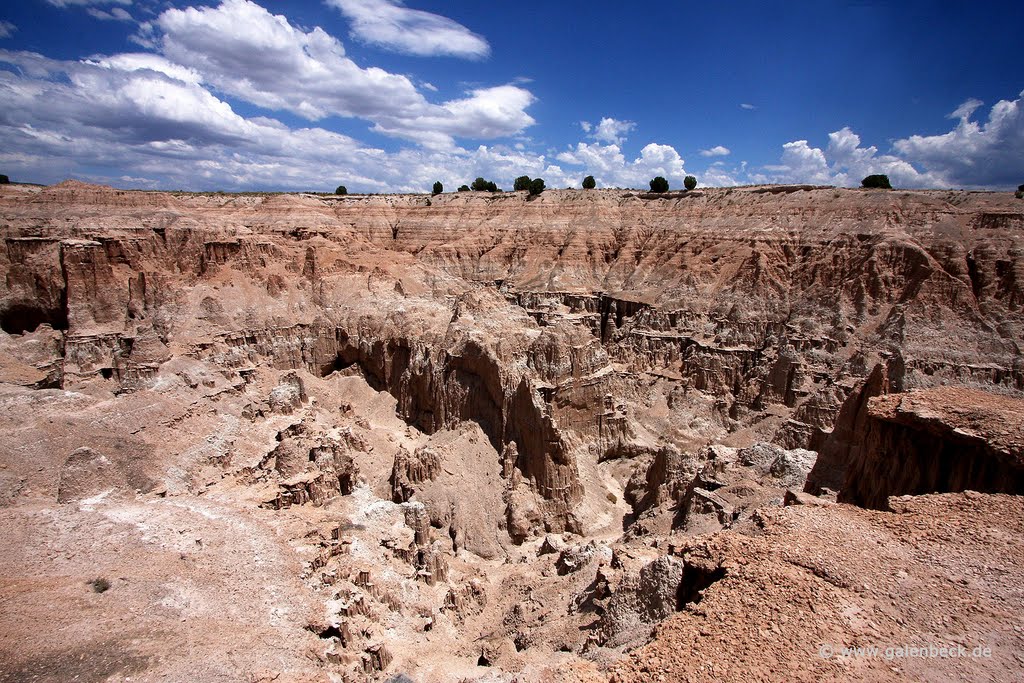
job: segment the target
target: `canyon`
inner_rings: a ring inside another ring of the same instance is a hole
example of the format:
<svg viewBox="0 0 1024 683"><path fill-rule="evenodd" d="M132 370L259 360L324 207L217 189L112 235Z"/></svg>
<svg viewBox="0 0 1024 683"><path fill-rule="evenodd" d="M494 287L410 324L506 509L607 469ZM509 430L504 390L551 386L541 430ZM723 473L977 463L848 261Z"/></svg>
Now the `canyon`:
<svg viewBox="0 0 1024 683"><path fill-rule="evenodd" d="M1024 670L1024 527L1024 203L1007 192L855 190L813 186L714 188L662 194L615 190L389 195L241 194L127 191L68 181L51 187L0 186L0 435L0 555L0 681L122 680L307 681L972 680L1019 680ZM908 644L987 646L990 657L929 659L852 656L843 647Z"/></svg>

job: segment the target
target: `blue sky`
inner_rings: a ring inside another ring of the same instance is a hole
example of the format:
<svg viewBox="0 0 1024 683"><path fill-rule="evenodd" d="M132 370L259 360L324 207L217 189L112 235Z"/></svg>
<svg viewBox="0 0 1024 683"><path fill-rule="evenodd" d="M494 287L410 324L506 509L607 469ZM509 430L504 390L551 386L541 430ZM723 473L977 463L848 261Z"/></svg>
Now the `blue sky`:
<svg viewBox="0 0 1024 683"><path fill-rule="evenodd" d="M855 185L868 173L888 173L896 186L1012 189L1024 181L1024 77L1020 31L1024 23L1024 3L957 3L909 1L662 3L655 9L613 2L480 3L374 0L168 2L163 0L23 0L0 8L0 169L14 180L51 183L71 177L128 187L210 190L330 190L343 183L352 191L426 191L438 178L450 190L481 175L508 189L517 175L543 176L549 187L576 187L588 172L604 187L645 187L651 177L662 174L677 188L688 173L707 186L773 182Z"/></svg>

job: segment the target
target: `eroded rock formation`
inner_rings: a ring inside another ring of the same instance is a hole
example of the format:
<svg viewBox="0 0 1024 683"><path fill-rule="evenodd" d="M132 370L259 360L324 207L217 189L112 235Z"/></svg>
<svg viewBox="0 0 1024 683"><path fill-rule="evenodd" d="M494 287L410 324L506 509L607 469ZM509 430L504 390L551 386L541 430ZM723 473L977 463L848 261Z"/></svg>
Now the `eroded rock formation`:
<svg viewBox="0 0 1024 683"><path fill-rule="evenodd" d="M1017 499L998 496L893 502L892 495L968 490L1020 493L1020 398L1024 392L1024 242L1019 201L997 193L856 191L811 187L710 189L667 197L616 191L549 191L529 201L516 193L419 196L215 195L129 192L71 182L48 188L0 187L0 425L8 448L0 472L0 504L14 579L53 563L41 588L1 595L29 632L54 619L50 588L72 594L100 571L129 578L113 586L123 601L94 604L109 626L109 642L87 635L83 647L131 650L125 671L229 681L239 675L226 635L202 642L197 669L166 651L192 642L183 622L222 635L249 628L250 642L287 644L241 657L250 678L458 680L509 674L532 680L642 679L660 666L626 652L655 638L643 653L702 647L708 622L780 600L812 639L841 638L857 579L840 568L850 552L867 554L894 524L920 525L934 509L965 516L978 499L1011 511ZM16 678L55 652L0 642ZM779 659L796 679L836 673L810 652ZM737 647L788 628L783 619L765 616L733 643ZM136 637L137 613L168 634L167 646ZM835 497L864 506L906 511L903 521L829 502ZM840 535L821 550L807 539L832 524ZM976 580L970 563L948 569L949 580ZM101 656L75 674L109 677ZM924 582L923 558L907 555L911 574ZM718 680L669 658L671 671ZM862 547L844 549L841 535L855 528ZM751 606L729 602L744 590L753 591ZM1020 636L999 631L1007 648L1020 647ZM993 607L986 613L999 628L1008 623ZM807 570L793 585L771 582Z"/></svg>

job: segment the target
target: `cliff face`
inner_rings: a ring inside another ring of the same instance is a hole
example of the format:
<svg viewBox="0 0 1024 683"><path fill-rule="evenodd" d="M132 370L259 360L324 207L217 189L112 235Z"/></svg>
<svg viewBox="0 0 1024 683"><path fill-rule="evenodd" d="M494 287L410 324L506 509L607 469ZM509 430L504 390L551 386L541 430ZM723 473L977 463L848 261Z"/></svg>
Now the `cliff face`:
<svg viewBox="0 0 1024 683"><path fill-rule="evenodd" d="M1024 335L1024 243L1019 202L993 193L895 192L778 188L703 190L668 199L610 191L550 191L529 200L522 193L392 197L231 196L125 192L70 182L44 190L4 189L0 201L6 278L0 294L0 326L10 334L43 339L33 347L4 338L13 358L6 365L43 384L74 388L99 382L120 392L151 388L160 365L179 354L238 370L262 363L321 376L357 368L372 385L397 397L399 413L428 433L467 419L478 423L498 452L515 442L515 465L542 499L557 504L554 528L579 526L569 513L586 495L580 470L602 460L656 453L666 443L685 448L738 432L737 439L772 438L789 447L807 447L828 437L839 410L882 350L899 354L907 388L946 382L1024 392L1020 340Z"/></svg>
<svg viewBox="0 0 1024 683"><path fill-rule="evenodd" d="M862 447L851 460L839 500L877 509L887 509L889 496L967 491L1024 494L1024 400L960 388L938 388L914 393L873 398L869 401Z"/></svg>

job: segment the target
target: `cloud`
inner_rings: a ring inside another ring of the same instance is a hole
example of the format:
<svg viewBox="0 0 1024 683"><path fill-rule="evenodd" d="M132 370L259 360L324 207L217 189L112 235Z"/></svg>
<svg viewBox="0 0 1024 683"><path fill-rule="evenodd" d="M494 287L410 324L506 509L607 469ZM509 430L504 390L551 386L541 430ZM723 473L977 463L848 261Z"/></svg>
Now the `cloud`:
<svg viewBox="0 0 1024 683"><path fill-rule="evenodd" d="M719 145L705 150L700 150L701 156L707 157L726 156L730 154L731 150L723 146Z"/></svg>
<svg viewBox="0 0 1024 683"><path fill-rule="evenodd" d="M859 186L862 179L870 174L886 174L896 187L923 188L944 186L942 178L934 174L920 171L907 160L897 156L885 154L879 155L875 146L861 147L861 138L847 127L829 134L829 143L825 149L810 146L807 140L799 140L785 143L779 164L764 166L764 172L749 174L752 182L760 182L849 186Z"/></svg>
<svg viewBox="0 0 1024 683"><path fill-rule="evenodd" d="M747 103L742 103L738 106L742 109L747 110L756 110L757 108L755 105Z"/></svg>
<svg viewBox="0 0 1024 683"><path fill-rule="evenodd" d="M367 43L397 52L420 56L452 56L474 59L480 59L489 56L490 48L486 40L455 21L436 14L404 7L401 2L394 0L327 0L327 4L340 10L352 23L352 37Z"/></svg>
<svg viewBox="0 0 1024 683"><path fill-rule="evenodd" d="M9 72L0 72L0 91L4 96L7 125L12 127L14 135L40 142L47 140L46 129L70 138L95 136L97 144L109 139L139 144L185 141L197 144L243 144L257 133L256 127L232 111L228 104L219 100L196 83L178 80L155 68L143 68L142 60L122 59L124 67L118 66L118 60L107 61L59 62L29 53L15 53L0 50L0 61L19 67L30 77L18 77ZM58 157L66 155L67 149L50 150Z"/></svg>
<svg viewBox="0 0 1024 683"><path fill-rule="evenodd" d="M1016 187L1024 176L1024 91L1014 100L1001 100L992 106L984 123L972 121L971 117L982 105L981 101L972 98L959 106L949 117L957 120L956 126L946 134L927 136L915 135L896 141L893 145L895 151L903 158L923 168L945 186L1006 189Z"/></svg>
<svg viewBox="0 0 1024 683"><path fill-rule="evenodd" d="M556 155L555 160L573 166L580 167L580 173L594 175L601 187L625 187L646 188L648 181L658 175L666 177L672 186L681 187L685 176L684 161L672 146L652 143L644 147L637 158L627 161L619 146L615 144L603 145L599 143L578 142L575 147ZM579 181L574 174L566 174L567 185L578 186Z"/></svg>
<svg viewBox="0 0 1024 683"><path fill-rule="evenodd" d="M147 53L122 53L122 54L106 57L97 57L87 60L83 60L83 64L96 65L104 68L127 72L144 71L153 71L185 83L198 84L202 82L201 76L195 71L172 62L158 55Z"/></svg>
<svg viewBox="0 0 1024 683"><path fill-rule="evenodd" d="M409 139L431 148L445 148L453 146L453 137L474 138L480 139L503 137L517 133L536 122L524 110L536 100L530 92L516 86L507 85L473 90L467 93L468 97L445 102L438 106L425 106L420 114L409 111L381 112L376 115L374 130L387 135Z"/></svg>
<svg viewBox="0 0 1024 683"><path fill-rule="evenodd" d="M219 6L168 10L153 22L154 36L138 42L151 41L165 57L202 75L204 82L221 92L273 111L288 111L314 122L331 115L362 118L373 122L377 132L409 139L434 148L453 146L455 136L482 139L512 135L535 123L525 110L536 99L525 88L509 85L471 90L464 97L439 104L429 103L409 78L374 67L363 68L347 57L342 43L318 27L308 32L292 26L284 16L274 15L249 0L224 0Z"/></svg>
<svg viewBox="0 0 1024 683"><path fill-rule="evenodd" d="M5 101L5 116L0 125L0 135L7 141L0 155L0 164L21 169L19 175L54 182L71 174L95 178L109 168L111 177L158 178L159 186L197 188L262 186L311 187L326 167L349 168L348 176L365 187L385 187L384 182L364 172L378 165L383 153L346 136L317 128L292 130L278 121L260 116L247 120L196 82L183 81L160 70L177 73L174 67L155 61L148 67L139 55L85 62L60 62L29 53L16 53L0 50L0 62L19 67L21 74L0 70L0 95Z"/></svg>
<svg viewBox="0 0 1024 683"><path fill-rule="evenodd" d="M702 173L697 174L700 185L704 187L723 187L736 186L743 183L737 178L742 175L744 170L742 166L731 170L718 165L721 162L716 162Z"/></svg>
<svg viewBox="0 0 1024 683"><path fill-rule="evenodd" d="M880 154L875 146L861 147L861 138L848 127L831 133L826 149L812 148L805 139L784 144L781 164L763 167L765 172L750 175L755 182L785 182L831 184L856 187L865 176L872 174L887 174L895 187L914 188L959 187L983 189L1010 189L1017 186L1024 175L1024 91L1014 100L1001 100L992 106L984 123L970 119L984 104L978 99L967 99L948 116L958 122L952 130L943 134L926 136L916 135L894 141L891 154Z"/></svg>
<svg viewBox="0 0 1024 683"><path fill-rule="evenodd" d="M272 15L262 7L248 0L225 0L218 6L167 10L155 20L154 26L163 33L158 39L159 49L170 60L201 73L206 81L221 91L268 109L290 111L311 121L333 114L365 117L396 109L420 109L425 102L409 79L377 68L362 69L347 57L341 43L318 27L308 33L293 27L284 16Z"/></svg>
<svg viewBox="0 0 1024 683"><path fill-rule="evenodd" d="M581 128L593 139L598 141L616 145L620 145L626 140L626 135L637 126L633 121L618 120L608 117L603 117L596 125L585 121L580 122Z"/></svg>
<svg viewBox="0 0 1024 683"><path fill-rule="evenodd" d="M18 29L13 23L6 21L0 21L0 39L9 37Z"/></svg>
<svg viewBox="0 0 1024 683"><path fill-rule="evenodd" d="M861 138L848 127L830 133L828 145L824 149L811 147L805 139L784 144L780 164L765 166L761 172L749 174L753 182L807 183L858 186L865 175L887 174L894 186L909 188L961 187L983 189L1010 189L1017 186L1024 175L1024 91L1014 100L1001 100L992 106L984 124L970 119L984 105L979 99L967 99L947 117L958 122L952 130L943 134L926 136L916 135L894 141L891 154L880 154L876 146L861 146Z"/></svg>
<svg viewBox="0 0 1024 683"><path fill-rule="evenodd" d="M32 53L0 50L0 61L16 68L0 71L0 96L6 104L0 134L6 145L0 152L0 165L18 177L54 183L70 176L126 186L173 189L259 189L328 190L341 183L353 191L427 191L435 179L452 188L482 175L507 188L521 174L544 177L549 187L578 186L583 176L593 173L603 186L645 187L651 177L662 174L681 187L684 162L672 146L649 143L635 159L625 159L618 146L581 141L573 151L557 158L503 145L441 148L410 147L389 152L319 127L294 128L267 116L244 117L210 91L201 74L159 55L132 53L79 61L59 61ZM507 90L471 94L460 106L476 107L483 101L502 107L506 97L518 98L513 85ZM493 113L486 107L472 114L483 127Z"/></svg>
<svg viewBox="0 0 1024 683"><path fill-rule="evenodd" d="M110 12L93 7L89 7L86 11L91 16L99 20L132 21L132 16L127 11L120 7L113 7Z"/></svg>

